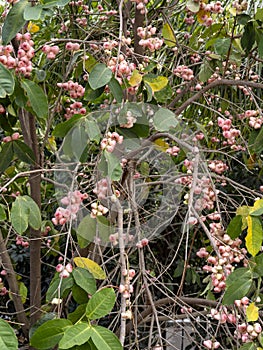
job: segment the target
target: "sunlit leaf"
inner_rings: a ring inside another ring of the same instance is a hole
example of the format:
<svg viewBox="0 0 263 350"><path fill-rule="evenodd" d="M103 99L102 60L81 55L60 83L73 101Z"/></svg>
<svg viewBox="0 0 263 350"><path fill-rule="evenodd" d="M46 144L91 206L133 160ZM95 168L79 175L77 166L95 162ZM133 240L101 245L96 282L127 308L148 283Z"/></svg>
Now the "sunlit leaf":
<svg viewBox="0 0 263 350"><path fill-rule="evenodd" d="M255 256L261 249L263 237L263 232L261 220L260 218L248 215L247 220L248 229L247 230L247 235L245 239L246 243L246 247L249 253L253 256Z"/></svg>
<svg viewBox="0 0 263 350"><path fill-rule="evenodd" d="M80 257L75 257L74 260L74 264L75 262L76 266L87 269L93 276L94 278L99 279L104 279L106 278L106 274L105 273L99 265L95 262L88 258Z"/></svg>
<svg viewBox="0 0 263 350"><path fill-rule="evenodd" d="M249 304L246 310L246 314L247 322L253 322L258 320L259 314L259 309L255 304L254 302L253 302Z"/></svg>

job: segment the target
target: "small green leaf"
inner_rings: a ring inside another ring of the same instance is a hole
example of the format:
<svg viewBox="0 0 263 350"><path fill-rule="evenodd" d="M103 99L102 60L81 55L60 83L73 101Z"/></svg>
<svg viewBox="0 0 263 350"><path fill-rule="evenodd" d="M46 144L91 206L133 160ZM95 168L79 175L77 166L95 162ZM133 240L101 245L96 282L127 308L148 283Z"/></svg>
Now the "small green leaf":
<svg viewBox="0 0 263 350"><path fill-rule="evenodd" d="M105 151L104 154L108 169L107 170L107 174L110 178L112 181L116 181L120 180L122 173L122 167L121 167L119 159L112 153Z"/></svg>
<svg viewBox="0 0 263 350"><path fill-rule="evenodd" d="M82 304L86 304L89 300L89 296L87 292L83 289L77 285L75 284L74 284L71 291L74 299L77 303L77 304L81 305ZM85 313L84 311L83 313ZM74 321L73 323L75 323Z"/></svg>
<svg viewBox="0 0 263 350"><path fill-rule="evenodd" d="M31 148L24 143L23 141L19 140L14 140L13 142L12 140L13 146L13 148L14 152L20 160L24 162L29 164L33 164L35 161L35 157L33 152Z"/></svg>
<svg viewBox="0 0 263 350"><path fill-rule="evenodd" d="M48 103L47 98L45 94L41 88L37 84L30 80L24 79L21 84L22 87L25 91L28 97L31 106L37 117L41 119L46 118L48 115Z"/></svg>
<svg viewBox="0 0 263 350"><path fill-rule="evenodd" d="M233 239L237 238L242 232L242 217L241 215L237 215L231 220L227 228L227 234Z"/></svg>
<svg viewBox="0 0 263 350"><path fill-rule="evenodd" d="M123 98L123 92L121 86L117 80L116 80L113 76L108 84L108 85L114 97L117 102L117 103L121 103Z"/></svg>
<svg viewBox="0 0 263 350"><path fill-rule="evenodd" d="M48 290L46 294L46 301L51 303L54 298L61 298L65 296L70 290L72 287L74 283L72 276L70 276L66 278L60 278L58 273L56 273L49 286Z"/></svg>
<svg viewBox="0 0 263 350"><path fill-rule="evenodd" d="M100 318L110 313L114 305L116 300L116 296L114 291L113 288L103 288L95 293L91 298L88 303L86 310L86 315L88 319L93 320Z"/></svg>
<svg viewBox="0 0 263 350"><path fill-rule="evenodd" d="M7 322L0 318L0 349L3 350L17 350L18 348L18 341L13 329L12 328Z"/></svg>
<svg viewBox="0 0 263 350"><path fill-rule="evenodd" d="M244 344L239 347L238 350L260 350L260 348L258 348L255 344L255 343L250 342L245 344Z"/></svg>
<svg viewBox="0 0 263 350"><path fill-rule="evenodd" d="M0 98L4 98L8 95L12 95L12 94L14 91L15 85L15 81L12 73L1 63L0 64Z"/></svg>
<svg viewBox="0 0 263 350"><path fill-rule="evenodd" d="M196 13L199 11L200 7L200 3L194 0L187 0L186 2L186 6L191 12Z"/></svg>
<svg viewBox="0 0 263 350"><path fill-rule="evenodd" d="M80 322L80 323L70 326L72 327L67 327L63 336L59 343L59 349L68 349L76 345L81 345L87 342L89 339L91 335L91 327L88 323Z"/></svg>
<svg viewBox="0 0 263 350"><path fill-rule="evenodd" d="M56 345L64 335L65 329L68 329L66 328L72 325L72 324L69 320L63 319L53 319L55 320L50 320L41 325L39 328L37 328L30 340L30 345L34 347L39 350L47 350L55 347Z"/></svg>
<svg viewBox="0 0 263 350"><path fill-rule="evenodd" d="M163 26L162 33L162 35L164 39L165 44L169 47L174 47L176 44L176 39L173 31L169 23L165 23Z"/></svg>
<svg viewBox="0 0 263 350"><path fill-rule="evenodd" d="M178 124L178 122L173 112L165 108L160 108L155 114L153 118L153 123L157 131L170 131L168 130L172 127L176 127Z"/></svg>
<svg viewBox="0 0 263 350"><path fill-rule="evenodd" d="M26 302L27 298L28 291L27 288L23 282L19 281L18 283L19 287L19 293L21 297L22 303L24 304Z"/></svg>
<svg viewBox="0 0 263 350"><path fill-rule="evenodd" d="M95 66L92 70L89 76L89 81L90 87L94 90L95 90L109 83L112 77L112 71L105 65L100 63L96 65Z"/></svg>
<svg viewBox="0 0 263 350"><path fill-rule="evenodd" d="M0 171L3 172L7 169L11 162L13 158L14 154L12 142L6 142L2 147L2 149L0 153Z"/></svg>
<svg viewBox="0 0 263 350"><path fill-rule="evenodd" d="M263 215L263 199L260 199L255 201L254 205L249 212L249 215L254 216L259 216Z"/></svg>
<svg viewBox="0 0 263 350"><path fill-rule="evenodd" d="M96 291L96 282L92 274L86 269L79 267L73 269L72 274L76 284L84 290L89 294L93 295Z"/></svg>
<svg viewBox="0 0 263 350"><path fill-rule="evenodd" d="M259 217L256 217L248 215L247 220L248 227L247 231L247 235L245 239L246 243L246 247L249 253L253 256L255 256L261 249L263 237L263 232L261 220Z"/></svg>
<svg viewBox="0 0 263 350"><path fill-rule="evenodd" d="M0 221L2 221L6 220L6 212L4 207L1 203L0 206Z"/></svg>
<svg viewBox="0 0 263 350"><path fill-rule="evenodd" d="M75 125L72 131L71 148L72 151L74 156L76 157L76 159L80 160L87 145L88 138L82 123L77 123L79 124Z"/></svg>
<svg viewBox="0 0 263 350"><path fill-rule="evenodd" d="M122 350L123 348L119 340L114 333L113 333L109 330L103 327L99 326L92 326L91 331L91 338L97 349L104 350Z"/></svg>
<svg viewBox="0 0 263 350"><path fill-rule="evenodd" d="M25 24L26 22L23 15L26 7L31 7L31 4L26 0L20 0L20 1L16 3L12 6L5 19L2 30L2 43L3 45L7 45L16 35Z"/></svg>
<svg viewBox="0 0 263 350"><path fill-rule="evenodd" d="M66 136L66 135L75 124L78 123L81 118L83 118L83 116L81 115L74 115L68 120L62 123L57 124L52 133L53 136L62 138Z"/></svg>
<svg viewBox="0 0 263 350"><path fill-rule="evenodd" d="M226 284L226 290L223 299L223 303L224 305L228 305L233 304L235 300L239 300L247 294L251 286L253 281L251 271L247 268L238 268L227 277Z"/></svg>
<svg viewBox="0 0 263 350"><path fill-rule="evenodd" d="M214 46L216 54L222 55L226 55L228 53L231 43L231 39L229 38L221 38L216 40Z"/></svg>

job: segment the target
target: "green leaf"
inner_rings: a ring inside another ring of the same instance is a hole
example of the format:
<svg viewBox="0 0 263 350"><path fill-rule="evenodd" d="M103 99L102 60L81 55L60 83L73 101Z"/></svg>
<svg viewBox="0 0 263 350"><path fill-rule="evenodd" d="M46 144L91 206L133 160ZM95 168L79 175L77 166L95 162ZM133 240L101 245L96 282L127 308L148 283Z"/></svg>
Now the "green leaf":
<svg viewBox="0 0 263 350"><path fill-rule="evenodd" d="M34 200L30 197L26 195L22 197L26 200L26 201L25 205L28 207L29 211L29 224L32 228L36 230L40 229L41 225L41 215L40 210L38 206Z"/></svg>
<svg viewBox="0 0 263 350"><path fill-rule="evenodd" d="M256 13L255 16L255 20L259 20L259 21L263 22L263 8L258 8Z"/></svg>
<svg viewBox="0 0 263 350"><path fill-rule="evenodd" d="M237 215L231 220L227 228L227 234L233 239L237 238L242 232L242 217L241 215Z"/></svg>
<svg viewBox="0 0 263 350"><path fill-rule="evenodd" d="M52 133L53 136L62 138L66 136L66 135L70 130L83 116L81 115L74 115L68 120L62 123L57 124Z"/></svg>
<svg viewBox="0 0 263 350"><path fill-rule="evenodd" d="M195 1L196 0L187 0L186 2L186 6L191 12L196 13L199 11L200 7L200 3Z"/></svg>
<svg viewBox="0 0 263 350"><path fill-rule="evenodd" d="M40 350L46 350L54 347L60 340L63 336L66 328L72 325L72 324L69 320L63 319L53 319L55 320L50 320L46 322L36 329L36 330L30 340L30 345Z"/></svg>
<svg viewBox="0 0 263 350"><path fill-rule="evenodd" d="M28 290L24 283L20 281L18 282L19 288L19 293L21 297L23 305L26 302L27 298Z"/></svg>
<svg viewBox="0 0 263 350"><path fill-rule="evenodd" d="M116 80L113 76L108 84L108 85L114 97L117 102L117 103L121 103L123 98L123 92L121 86L117 80Z"/></svg>
<svg viewBox="0 0 263 350"><path fill-rule="evenodd" d="M81 345L87 342L89 339L91 335L91 326L87 323L82 322L71 326L66 329L64 334L62 338L59 343L59 349L68 349L76 345Z"/></svg>
<svg viewBox="0 0 263 350"><path fill-rule="evenodd" d="M99 143L101 137L101 133L98 125L96 121L92 119L87 119L85 122L85 129L87 133L90 140Z"/></svg>
<svg viewBox="0 0 263 350"><path fill-rule="evenodd" d="M165 44L169 47L174 47L176 44L176 39L173 31L169 23L165 23L163 26L162 33L162 35L164 39Z"/></svg>
<svg viewBox="0 0 263 350"><path fill-rule="evenodd" d="M258 255L254 258L254 260L256 264L255 268L254 266L254 271L260 276L262 277L263 275L263 255L262 253Z"/></svg>
<svg viewBox="0 0 263 350"><path fill-rule="evenodd" d="M255 304L254 302L253 302L249 304L246 310L246 316L247 322L254 322L258 320L259 314L259 309Z"/></svg>
<svg viewBox="0 0 263 350"><path fill-rule="evenodd" d="M72 276L70 276L66 278L60 278L58 273L57 272L52 280L50 285L46 294L46 301L51 303L54 298L60 298L65 297L65 295L69 292L72 287L74 283Z"/></svg>
<svg viewBox="0 0 263 350"><path fill-rule="evenodd" d="M42 7L44 8L61 7L62 7L68 4L70 0L45 0L44 2L43 0Z"/></svg>
<svg viewBox="0 0 263 350"><path fill-rule="evenodd" d="M76 323L80 320L85 320L85 318L87 303L86 303L78 306L73 312L68 315L68 319L73 323L75 324Z"/></svg>
<svg viewBox="0 0 263 350"><path fill-rule="evenodd" d="M6 212L4 207L1 203L0 206L0 221L2 221L6 220Z"/></svg>
<svg viewBox="0 0 263 350"><path fill-rule="evenodd" d="M15 81L12 73L1 63L0 64L0 98L4 98L8 95L12 95L12 94L14 91L15 85Z"/></svg>
<svg viewBox="0 0 263 350"><path fill-rule="evenodd" d="M89 301L89 297L86 291L80 287L78 285L74 284L71 291L72 291L72 295L74 299L79 305L81 304L85 304ZM74 321L73 323L75 323Z"/></svg>
<svg viewBox="0 0 263 350"><path fill-rule="evenodd" d="M258 199L260 200L256 200L253 207L250 209L249 214L249 215L254 216L261 216L263 213L263 199Z"/></svg>
<svg viewBox="0 0 263 350"><path fill-rule="evenodd" d="M199 73L199 77L200 81L205 82L210 78L213 73L213 71L211 67L209 62L208 61L204 61L203 65L202 63L201 65Z"/></svg>
<svg viewBox="0 0 263 350"><path fill-rule="evenodd" d="M258 153L262 152L263 148L263 128L262 126L255 140L253 145L252 146L252 147L256 153Z"/></svg>
<svg viewBox="0 0 263 350"><path fill-rule="evenodd" d="M233 304L235 300L239 300L247 294L253 282L252 275L251 271L247 268L238 268L227 277L226 284L226 290L223 299L223 303L224 305L228 305Z"/></svg>
<svg viewBox="0 0 263 350"><path fill-rule="evenodd" d="M216 54L222 55L226 55L228 53L231 43L231 39L229 38L222 38L218 39L217 39L214 45L215 50Z"/></svg>
<svg viewBox="0 0 263 350"><path fill-rule="evenodd" d="M165 103L171 99L173 95L173 91L170 85L166 85L162 90L155 92L154 97L155 98L157 102L161 103Z"/></svg>
<svg viewBox="0 0 263 350"><path fill-rule="evenodd" d="M80 257L76 257L75 259L74 257L74 262L76 265L76 266L87 269L93 276L96 279L104 279L106 278L106 274L98 264L92 260L88 258Z"/></svg>
<svg viewBox="0 0 263 350"><path fill-rule="evenodd" d="M11 223L14 228L19 234L23 234L26 230L28 228L29 220L29 214L30 210L27 204L26 198L23 197L25 196L18 196L12 206L11 211Z"/></svg>
<svg viewBox="0 0 263 350"><path fill-rule="evenodd" d="M12 328L7 322L0 318L0 346L1 350L17 350L18 348L18 341L16 336Z"/></svg>
<svg viewBox="0 0 263 350"><path fill-rule="evenodd" d="M90 87L94 90L95 90L109 83L112 77L112 71L105 65L100 63L96 65L95 66L92 70L89 76L89 81Z"/></svg>
<svg viewBox="0 0 263 350"><path fill-rule="evenodd" d="M0 153L0 171L3 172L7 169L11 162L13 158L14 154L12 142L6 142L2 147L2 149Z"/></svg>
<svg viewBox="0 0 263 350"><path fill-rule="evenodd" d="M96 291L96 283L95 279L91 273L86 269L79 267L77 267L73 269L72 274L76 284L84 290L89 294L93 295Z"/></svg>
<svg viewBox="0 0 263 350"><path fill-rule="evenodd" d="M29 164L33 164L35 161L35 157L33 152L31 148L24 143L23 141L19 140L14 140L13 142L12 140L14 153L18 156L19 160Z"/></svg>
<svg viewBox="0 0 263 350"><path fill-rule="evenodd" d="M263 231L260 217L256 217L248 215L247 220L248 227L247 231L247 235L245 239L246 243L246 247L249 253L253 256L255 256L261 249L263 237Z"/></svg>
<svg viewBox="0 0 263 350"><path fill-rule="evenodd" d="M88 215L83 218L78 227L77 230L78 243L79 243L81 248L82 248L86 247L89 243L94 241L94 239L96 236L96 220L95 220L89 215Z"/></svg>
<svg viewBox="0 0 263 350"><path fill-rule="evenodd" d="M100 318L110 313L114 305L116 300L116 296L114 291L113 288L103 288L95 293L91 298L88 303L86 310L86 315L88 319L93 320Z"/></svg>
<svg viewBox="0 0 263 350"><path fill-rule="evenodd" d="M249 20L251 20L251 17L247 14L243 13L236 16L237 23L242 25L246 25Z"/></svg>
<svg viewBox="0 0 263 350"><path fill-rule="evenodd" d="M129 85L133 87L138 86L141 82L142 80L142 76L137 69L134 69L129 80Z"/></svg>
<svg viewBox="0 0 263 350"><path fill-rule="evenodd" d="M47 98L44 92L43 91L37 84L30 80L24 79L21 83L22 88L24 89L29 99L30 104L37 117L41 119L46 118L48 115L48 103Z"/></svg>
<svg viewBox="0 0 263 350"><path fill-rule="evenodd" d="M3 25L2 32L2 43L3 45L7 45L16 35L24 25L25 25L26 21L23 16L25 8L27 7L31 7L31 4L26 0L21 0L13 5L7 15Z"/></svg>
<svg viewBox="0 0 263 350"><path fill-rule="evenodd" d="M73 130L72 130L71 149L73 153L73 154L76 158L76 159L80 160L87 145L87 141L88 141L87 135L83 126L82 123L77 123L79 124L75 125Z"/></svg>
<svg viewBox="0 0 263 350"><path fill-rule="evenodd" d="M110 153L106 151L104 151L99 163L98 168L103 174L104 177L109 176L111 180L116 181L120 180L122 174L122 170L119 159L112 153Z"/></svg>
<svg viewBox="0 0 263 350"><path fill-rule="evenodd" d="M91 331L91 338L97 349L104 350L123 350L123 348L119 340L114 333L113 333L109 330L103 327L99 326L92 326Z"/></svg>
<svg viewBox="0 0 263 350"><path fill-rule="evenodd" d="M153 123L157 131L170 131L168 130L172 127L176 127L178 124L178 122L173 112L165 108L160 108L155 114L153 118Z"/></svg>
<svg viewBox="0 0 263 350"><path fill-rule="evenodd" d="M30 6L26 7L24 11L23 16L26 21L37 20L39 20L40 19L42 14L43 8L41 5L37 5L33 6Z"/></svg>
<svg viewBox="0 0 263 350"><path fill-rule="evenodd" d="M167 86L168 82L168 78L167 78L163 76L156 76L158 77L151 75L153 74L148 74L143 77L144 82L148 84L150 87L153 93L161 90L165 87Z"/></svg>
<svg viewBox="0 0 263 350"><path fill-rule="evenodd" d="M239 346L238 350L256 350L258 349L256 345L255 344L255 343L250 342L245 344L243 344L240 348Z"/></svg>
<svg viewBox="0 0 263 350"><path fill-rule="evenodd" d="M241 45L242 47L245 51L247 53L251 50L254 44L255 40L255 31L254 27L253 22L249 21L246 25L244 29L244 32L241 39Z"/></svg>

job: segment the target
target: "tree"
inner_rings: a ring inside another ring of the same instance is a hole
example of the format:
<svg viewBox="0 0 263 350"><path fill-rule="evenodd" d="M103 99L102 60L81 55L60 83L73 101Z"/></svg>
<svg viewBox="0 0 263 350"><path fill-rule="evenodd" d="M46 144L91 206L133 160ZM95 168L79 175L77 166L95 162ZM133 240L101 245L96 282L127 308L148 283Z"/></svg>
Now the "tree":
<svg viewBox="0 0 263 350"><path fill-rule="evenodd" d="M0 217L2 224L0 239L2 308L12 327L2 320L0 334L3 348L17 349L18 343L12 328L23 333L23 343L29 342L32 349L120 349L165 348L167 339L164 333L168 322L187 318L193 325L192 338L195 348L252 349L263 347L260 314L261 305L263 184L262 180L263 120L261 108L262 80L261 75L263 10L251 2L151 1L84 2L67 0L32 2L21 0L8 3L2 9L2 43L0 55L0 124L2 136L0 163L2 175Z"/></svg>

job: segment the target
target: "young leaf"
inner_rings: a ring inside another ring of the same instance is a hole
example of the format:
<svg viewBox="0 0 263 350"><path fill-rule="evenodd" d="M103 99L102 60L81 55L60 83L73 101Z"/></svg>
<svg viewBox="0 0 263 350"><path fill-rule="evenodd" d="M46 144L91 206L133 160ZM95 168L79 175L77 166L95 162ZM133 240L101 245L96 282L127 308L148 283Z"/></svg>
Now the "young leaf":
<svg viewBox="0 0 263 350"><path fill-rule="evenodd" d="M48 115L48 105L47 98L43 91L37 84L30 80L26 79L22 81L21 85L28 97L31 106L37 117L40 119L46 118Z"/></svg>
<svg viewBox="0 0 263 350"><path fill-rule="evenodd" d="M86 291L86 293L93 295L96 291L96 282L93 276L88 270L83 268L78 267L73 269L72 274L76 284L84 290Z"/></svg>
<svg viewBox="0 0 263 350"><path fill-rule="evenodd" d="M178 124L178 122L173 112L165 108L160 108L155 114L153 118L153 123L157 131L170 131L168 130L172 127L176 127Z"/></svg>
<svg viewBox="0 0 263 350"><path fill-rule="evenodd" d="M114 291L113 288L103 288L95 293L91 298L88 303L86 310L86 315L88 319L93 320L100 318L110 313L114 305L116 300L116 296Z"/></svg>
<svg viewBox="0 0 263 350"><path fill-rule="evenodd" d="M173 31L169 23L165 23L162 30L162 35L164 39L165 44L169 47L174 47L176 44L176 39Z"/></svg>
<svg viewBox="0 0 263 350"><path fill-rule="evenodd" d="M255 256L261 249L263 237L263 231L260 217L256 217L248 215L247 220L248 227L247 231L247 235L245 239L246 243L246 247L249 253L253 256Z"/></svg>
<svg viewBox="0 0 263 350"><path fill-rule="evenodd" d="M87 269L93 276L95 279L99 279L101 280L106 278L106 274L98 264L90 259L82 257L76 257L75 259L74 257L74 262L76 265L76 266Z"/></svg>
<svg viewBox="0 0 263 350"><path fill-rule="evenodd" d="M13 329L12 328L7 322L0 318L0 346L1 350L17 350L18 348L18 341Z"/></svg>
<svg viewBox="0 0 263 350"><path fill-rule="evenodd" d="M254 322L258 320L259 314L259 309L255 304L253 301L252 303L250 303L246 310L246 314L247 322Z"/></svg>
<svg viewBox="0 0 263 350"><path fill-rule="evenodd" d="M6 220L6 214L4 206L1 204L0 205L0 221L2 221Z"/></svg>
<svg viewBox="0 0 263 350"><path fill-rule="evenodd" d="M72 325L72 324L69 320L63 319L53 319L55 320L50 320L46 322L36 329L36 330L30 340L30 345L34 347L39 350L47 350L52 348L56 346L56 345L60 340L63 336L66 328Z"/></svg>
<svg viewBox="0 0 263 350"><path fill-rule="evenodd" d="M97 349L110 350L122 350L123 348L119 340L114 333L113 333L109 330L103 327L99 326L92 326L91 331L91 338Z"/></svg>
<svg viewBox="0 0 263 350"><path fill-rule="evenodd" d="M4 98L8 95L11 95L13 92L15 87L15 83L13 75L1 62L0 64L0 98Z"/></svg>
<svg viewBox="0 0 263 350"><path fill-rule="evenodd" d="M26 7L31 7L31 4L26 0L21 0L13 5L7 15L3 25L2 32L2 43L3 45L7 45L16 35L25 24L26 22L23 15Z"/></svg>
<svg viewBox="0 0 263 350"><path fill-rule="evenodd" d="M95 90L109 83L112 77L112 71L105 65L100 63L96 65L95 66L92 70L89 76L89 81L90 87L94 90Z"/></svg>
<svg viewBox="0 0 263 350"><path fill-rule="evenodd" d="M67 349L71 348L76 345L81 345L87 342L89 339L91 335L91 327L88 323L80 322L80 323L70 326L72 327L67 327L64 334L59 343L59 349Z"/></svg>
<svg viewBox="0 0 263 350"><path fill-rule="evenodd" d="M2 147L2 149L0 153L0 171L3 172L7 169L11 162L13 158L14 154L12 142L6 142Z"/></svg>

